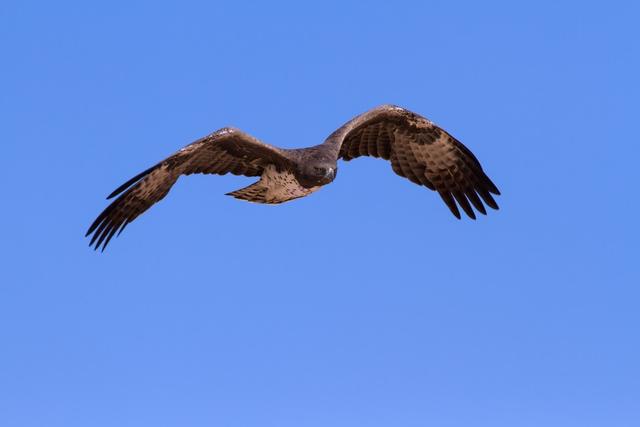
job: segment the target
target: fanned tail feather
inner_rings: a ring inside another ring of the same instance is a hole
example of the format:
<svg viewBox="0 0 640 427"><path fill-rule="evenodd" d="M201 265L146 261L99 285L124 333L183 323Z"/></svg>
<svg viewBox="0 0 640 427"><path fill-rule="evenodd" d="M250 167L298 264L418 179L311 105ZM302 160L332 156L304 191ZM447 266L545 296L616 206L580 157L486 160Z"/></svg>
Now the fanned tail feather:
<svg viewBox="0 0 640 427"><path fill-rule="evenodd" d="M279 201L267 201L266 197L267 195L267 187L265 187L261 181L259 181L251 185L232 192L226 193L226 195L234 197L234 198L256 203L282 203Z"/></svg>
<svg viewBox="0 0 640 427"><path fill-rule="evenodd" d="M279 171L272 165L268 165L264 170L259 181L247 187L228 193L226 194L239 199L257 203L278 204L291 200L307 196L321 187L304 188L299 184L294 174L288 171Z"/></svg>

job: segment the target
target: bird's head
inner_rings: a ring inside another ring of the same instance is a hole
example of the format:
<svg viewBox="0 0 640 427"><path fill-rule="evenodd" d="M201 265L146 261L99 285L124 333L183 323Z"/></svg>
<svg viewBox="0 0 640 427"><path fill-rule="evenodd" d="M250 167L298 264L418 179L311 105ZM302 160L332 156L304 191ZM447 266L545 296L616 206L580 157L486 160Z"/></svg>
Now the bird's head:
<svg viewBox="0 0 640 427"><path fill-rule="evenodd" d="M308 188L316 186L326 185L334 180L337 172L337 166L335 162L311 162L304 165L299 175L299 180L302 185Z"/></svg>

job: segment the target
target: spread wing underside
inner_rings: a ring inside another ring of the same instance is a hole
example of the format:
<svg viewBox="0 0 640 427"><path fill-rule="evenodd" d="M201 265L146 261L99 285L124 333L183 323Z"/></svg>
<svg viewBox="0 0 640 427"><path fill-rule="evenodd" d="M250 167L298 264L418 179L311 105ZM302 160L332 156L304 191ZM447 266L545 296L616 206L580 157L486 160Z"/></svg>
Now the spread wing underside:
<svg viewBox="0 0 640 427"><path fill-rule="evenodd" d="M482 214L486 214L485 204L494 209L499 209L492 195L501 193L484 172L478 160L463 144L427 119L412 112L396 106L385 105L365 113L353 119L335 132L327 140L327 144L340 144L339 157L346 161L362 156L379 157L390 161L393 171L400 176L437 192L455 216L460 219L459 205L470 218L476 218L473 207Z"/></svg>
<svg viewBox="0 0 640 427"><path fill-rule="evenodd" d="M282 150L263 143L238 129L224 128L188 145L166 159L132 178L110 194L108 198L118 197L98 216L87 231L86 236L93 234L90 245L104 249L112 238L122 232L127 225L153 205L164 198L180 176L198 173L223 175L227 173L249 176L260 176L266 168L284 171L291 167L291 163Z"/></svg>

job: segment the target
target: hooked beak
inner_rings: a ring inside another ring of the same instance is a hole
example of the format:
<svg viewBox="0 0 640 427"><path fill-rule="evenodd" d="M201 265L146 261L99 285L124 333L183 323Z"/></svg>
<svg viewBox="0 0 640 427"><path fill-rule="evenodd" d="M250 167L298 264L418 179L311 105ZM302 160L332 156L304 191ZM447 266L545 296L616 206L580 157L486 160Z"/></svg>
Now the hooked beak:
<svg viewBox="0 0 640 427"><path fill-rule="evenodd" d="M326 179L333 180L335 177L336 172L335 169L331 167L326 170L325 177Z"/></svg>

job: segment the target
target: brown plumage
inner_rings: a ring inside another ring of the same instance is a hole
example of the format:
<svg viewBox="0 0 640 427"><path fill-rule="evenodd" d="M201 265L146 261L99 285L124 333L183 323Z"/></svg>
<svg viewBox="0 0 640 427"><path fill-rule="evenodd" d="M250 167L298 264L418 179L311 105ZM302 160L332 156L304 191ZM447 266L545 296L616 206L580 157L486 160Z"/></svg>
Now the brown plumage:
<svg viewBox="0 0 640 427"><path fill-rule="evenodd" d="M283 149L268 145L237 129L223 128L183 148L171 156L136 176L115 190L108 198L118 196L96 219L87 232L87 236L93 234L89 245L105 248L114 235L120 234L129 223L165 196L180 176L198 173L223 175L227 173L262 177L255 184L227 194L240 199L261 203L276 204L308 195L335 179L338 158L348 161L361 156L379 157L390 161L394 172L417 184L438 192L453 214L460 220L459 205L470 218L476 218L473 208L483 214L487 214L483 203L495 209L499 208L491 194L500 195L498 189L485 174L475 156L459 141L424 117L397 106L382 105L356 117L332 133L323 144L303 149Z"/></svg>

